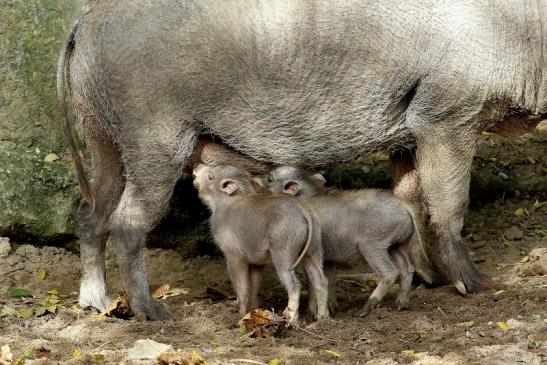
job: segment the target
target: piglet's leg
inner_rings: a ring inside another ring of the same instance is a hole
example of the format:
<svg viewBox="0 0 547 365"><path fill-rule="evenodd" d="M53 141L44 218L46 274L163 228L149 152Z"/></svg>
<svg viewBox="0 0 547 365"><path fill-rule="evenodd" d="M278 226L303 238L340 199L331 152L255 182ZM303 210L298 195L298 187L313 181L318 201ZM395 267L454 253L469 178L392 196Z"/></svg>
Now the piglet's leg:
<svg viewBox="0 0 547 365"><path fill-rule="evenodd" d="M365 243L360 245L360 250L366 260L369 264L380 276L380 282L369 298L366 304L359 314L362 317L369 314L371 310L375 308L383 299L388 292L389 288L394 284L398 277L398 270L395 264L391 258L388 252L389 243L382 243Z"/></svg>
<svg viewBox="0 0 547 365"><path fill-rule="evenodd" d="M239 303L239 314L242 315L246 314L249 310L249 289L250 285L249 270L249 266L245 258L236 256L227 256L227 265L231 280L235 290Z"/></svg>
<svg viewBox="0 0 547 365"><path fill-rule="evenodd" d="M251 310L255 309L259 307L258 295L260 288L262 280L263 272L263 266L251 265L249 266L250 282L250 295L249 293L250 301L250 308Z"/></svg>
<svg viewBox="0 0 547 365"><path fill-rule="evenodd" d="M335 314L338 306L336 295L335 280L336 268L334 264L330 263L324 263L324 272L326 277L328 281L328 308L331 314Z"/></svg>
<svg viewBox="0 0 547 365"><path fill-rule="evenodd" d="M413 278L414 270L412 263L408 254L408 244L404 243L392 251L392 256L399 271L400 277L400 289L397 298L397 309L399 310L408 309L409 305L409 296L411 288Z"/></svg>
<svg viewBox="0 0 547 365"><path fill-rule="evenodd" d="M321 260L321 256L318 254L314 255L306 256L303 262L305 271L309 281L310 290L314 292L314 296L316 300L317 314L317 320L328 318L329 314L327 303L328 299L328 281L324 274Z"/></svg>
<svg viewBox="0 0 547 365"><path fill-rule="evenodd" d="M301 285L294 272L294 270L291 270L292 261L287 260L283 253L272 252L272 260L280 280L287 292L288 296L288 304L283 313L283 315L289 318L289 323L293 324L297 322L300 297L300 293Z"/></svg>

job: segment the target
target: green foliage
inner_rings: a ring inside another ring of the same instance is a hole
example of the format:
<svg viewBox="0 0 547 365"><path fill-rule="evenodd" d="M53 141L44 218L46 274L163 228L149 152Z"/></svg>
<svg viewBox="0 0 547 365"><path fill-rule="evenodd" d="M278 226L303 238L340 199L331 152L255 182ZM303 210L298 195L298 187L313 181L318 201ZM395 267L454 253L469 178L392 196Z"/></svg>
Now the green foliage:
<svg viewBox="0 0 547 365"><path fill-rule="evenodd" d="M3 131L0 139L21 142L55 150L64 143L57 122L57 107L55 87L56 61L60 46L65 38L66 30L74 14L81 3L73 1L50 0L4 1L0 2L0 125Z"/></svg>
<svg viewBox="0 0 547 365"><path fill-rule="evenodd" d="M61 156L65 155L65 144L59 124L55 85L57 56L72 20L82 7L84 0L2 0L0 4L0 233L7 234L17 231L48 237L66 233L73 233L74 227L72 220L77 196L69 166L61 160L55 160L45 163L44 158L48 153L55 152Z"/></svg>
<svg viewBox="0 0 547 365"><path fill-rule="evenodd" d="M74 214L76 203L77 189L73 182L69 165L64 161L44 162L45 151L43 152L38 148L25 148L20 145L7 147L0 144L0 230L10 230L29 232L44 237L50 237L60 234L72 233L75 231Z"/></svg>

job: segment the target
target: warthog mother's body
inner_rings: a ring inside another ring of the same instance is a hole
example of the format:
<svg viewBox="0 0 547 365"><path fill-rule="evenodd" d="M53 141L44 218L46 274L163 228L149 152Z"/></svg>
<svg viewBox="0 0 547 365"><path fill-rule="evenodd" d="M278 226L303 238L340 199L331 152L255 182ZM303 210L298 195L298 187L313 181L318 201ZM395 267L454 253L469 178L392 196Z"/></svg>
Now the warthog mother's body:
<svg viewBox="0 0 547 365"><path fill-rule="evenodd" d="M461 289L476 290L487 281L471 263L460 234L467 200L470 168L477 131L501 123L509 112L514 123L532 123L530 117L547 112L545 58L547 34L542 21L547 13L546 1L386 1L311 1L155 1L99 1L77 23L61 56L60 73L66 72L75 108L83 120L93 157L93 186L87 188L86 177L79 176L86 198L95 202L94 214L82 221L82 251L83 273L80 304L102 308L107 300L104 279L104 243L110 231L119 244L121 270L135 311L150 318L164 318L167 314L150 296L142 252L145 236L165 212L175 183L200 134L212 134L237 151L261 162L317 167L354 159L368 153L416 145L421 185L452 281Z"/></svg>

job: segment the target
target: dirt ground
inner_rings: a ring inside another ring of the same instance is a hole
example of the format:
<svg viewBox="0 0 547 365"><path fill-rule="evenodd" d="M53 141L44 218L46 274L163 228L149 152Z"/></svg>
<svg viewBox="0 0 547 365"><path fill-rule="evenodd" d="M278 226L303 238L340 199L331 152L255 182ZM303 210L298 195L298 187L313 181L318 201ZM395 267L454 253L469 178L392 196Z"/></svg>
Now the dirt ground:
<svg viewBox="0 0 547 365"><path fill-rule="evenodd" d="M339 271L337 295L340 306L339 311L332 319L317 323L309 322L302 312L301 329L289 330L285 337L250 338L240 332L235 302L222 258L205 256L184 259L176 250L148 249L146 255L152 285L170 284L171 288L185 289L182 294L162 300L176 318L167 322L141 322L111 318L100 320L94 312L79 310L76 304L80 268L77 255L61 248L0 244L0 305L3 315L0 319L0 346L8 345L14 362L37 363L128 363L127 352L138 339L150 339L186 351L197 350L209 364L529 364L547 364L547 211L546 192L536 187L531 194L519 191L470 210L464 232L478 267L498 281L496 287L478 294L463 297L451 286L431 288L420 286L412 291L410 311L395 311L395 286L382 305L364 319L354 316L370 294L374 275L365 282L362 274L369 270L364 266ZM546 132L518 141L503 140L490 136L484 137L474 166L505 174L500 176L538 182L540 187L545 185L547 171ZM270 272L260 297L264 307L282 311L285 301L284 291ZM109 287L114 296L122 288L111 251L107 262ZM29 289L35 297L28 299L8 298L7 292L14 287ZM53 312L36 317L36 310L48 306ZM9 363L4 346L4 360L0 358L0 364ZM303 292L303 311L307 295Z"/></svg>

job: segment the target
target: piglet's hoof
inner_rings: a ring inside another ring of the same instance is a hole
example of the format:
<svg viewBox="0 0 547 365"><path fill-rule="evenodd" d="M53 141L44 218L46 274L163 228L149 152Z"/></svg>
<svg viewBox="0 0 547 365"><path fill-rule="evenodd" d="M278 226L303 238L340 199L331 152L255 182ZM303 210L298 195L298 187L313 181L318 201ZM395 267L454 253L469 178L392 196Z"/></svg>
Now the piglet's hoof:
<svg viewBox="0 0 547 365"><path fill-rule="evenodd" d="M154 300L152 300L145 305L143 304L136 304L138 305L131 304L132 309L135 314L135 318L140 321L153 320L151 321L162 320L170 320L174 318L169 311L161 304Z"/></svg>
<svg viewBox="0 0 547 365"><path fill-rule="evenodd" d="M397 298L396 301L396 306L398 311L400 311L407 310L409 307L409 300L406 298Z"/></svg>
<svg viewBox="0 0 547 365"><path fill-rule="evenodd" d="M379 304L379 300L377 298L373 297L371 297L367 302L362 310L358 313L359 317L364 317L368 315L371 311L373 309Z"/></svg>

